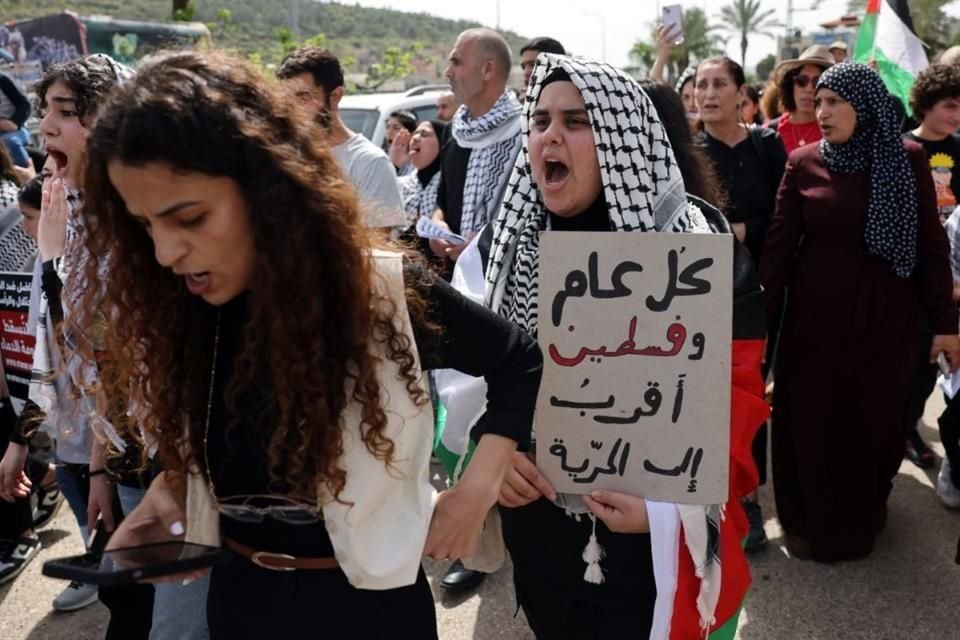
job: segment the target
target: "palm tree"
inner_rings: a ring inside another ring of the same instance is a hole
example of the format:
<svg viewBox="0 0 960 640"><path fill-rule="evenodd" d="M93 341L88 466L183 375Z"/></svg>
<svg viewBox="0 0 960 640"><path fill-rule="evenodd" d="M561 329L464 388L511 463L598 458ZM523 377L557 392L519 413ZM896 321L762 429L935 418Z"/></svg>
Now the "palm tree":
<svg viewBox="0 0 960 640"><path fill-rule="evenodd" d="M760 12L760 0L733 0L731 4L721 9L721 21L723 25L723 29L732 33L740 33L741 65L745 67L746 52L748 47L748 37L752 35L759 35L773 38L777 37L770 31L783 26L773 16L775 8Z"/></svg>

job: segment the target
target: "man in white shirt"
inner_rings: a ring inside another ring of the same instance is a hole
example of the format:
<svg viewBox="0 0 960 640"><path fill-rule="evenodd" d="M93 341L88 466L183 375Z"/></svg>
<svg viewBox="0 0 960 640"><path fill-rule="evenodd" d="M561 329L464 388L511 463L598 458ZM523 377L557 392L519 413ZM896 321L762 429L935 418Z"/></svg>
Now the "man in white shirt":
<svg viewBox="0 0 960 640"><path fill-rule="evenodd" d="M277 76L291 92L304 116L320 125L326 131L332 151L349 179L354 185L361 199L365 225L369 227L399 227L406 222L394 167L385 153L359 133L355 133L345 126L339 114L339 104L344 94L344 75L338 58L325 49L314 47L301 47L288 55L277 70Z"/></svg>

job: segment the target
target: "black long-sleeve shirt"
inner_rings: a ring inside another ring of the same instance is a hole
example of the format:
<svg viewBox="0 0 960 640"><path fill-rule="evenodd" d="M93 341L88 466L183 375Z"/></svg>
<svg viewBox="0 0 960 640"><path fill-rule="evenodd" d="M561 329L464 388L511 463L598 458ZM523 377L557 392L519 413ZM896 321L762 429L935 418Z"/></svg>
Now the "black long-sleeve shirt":
<svg viewBox="0 0 960 640"><path fill-rule="evenodd" d="M698 143L704 146L728 195L729 205L726 214L730 223L744 223L746 232L744 243L750 251L755 263L759 263L765 236L774 208L777 191L784 173L787 156L777 131L762 128L757 130L762 154L749 134L744 140L732 147L702 131L697 138Z"/></svg>
<svg viewBox="0 0 960 640"><path fill-rule="evenodd" d="M442 149L442 164L441 177L437 195L437 205L443 212L445 221L453 232L459 234L462 215L464 190L471 149L460 147L452 136Z"/></svg>
<svg viewBox="0 0 960 640"><path fill-rule="evenodd" d="M514 439L522 449L529 446L532 420L542 367L542 357L537 343L521 329L461 295L447 283L417 267L406 264L405 280L430 303L429 320L443 328L440 340L412 319L414 336L423 369L452 368L474 376L484 376L488 385L487 417L474 430L474 439L490 433ZM226 407L224 394L232 376L234 359L242 351L244 326L248 317L247 296L241 296L221 307L220 342L210 419L207 452L218 497L268 494L269 472L263 437L249 418L250 412L243 411L237 423L225 428ZM249 524L221 516L224 535L258 549L311 557L333 555L332 547L322 522L310 525L289 525L267 517L261 523ZM243 405L262 406L264 388L244 392Z"/></svg>

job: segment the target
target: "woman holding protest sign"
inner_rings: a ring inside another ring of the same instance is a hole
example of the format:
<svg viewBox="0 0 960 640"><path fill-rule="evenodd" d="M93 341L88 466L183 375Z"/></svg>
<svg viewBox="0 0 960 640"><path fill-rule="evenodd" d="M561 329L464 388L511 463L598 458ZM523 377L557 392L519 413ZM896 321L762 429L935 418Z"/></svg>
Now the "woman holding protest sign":
<svg viewBox="0 0 960 640"><path fill-rule="evenodd" d="M887 499L903 456L903 422L915 360L915 332L918 299L924 306L935 334L931 358L944 351L954 369L960 364L960 349L946 236L939 222L934 187L925 154L918 144L901 140L899 118L879 74L863 64L841 63L824 71L816 90L817 116L824 140L791 153L767 237L761 267L769 311L775 309L786 292L787 298L775 368L777 382L774 399L772 462L777 510L791 555L828 562L867 557L886 522Z"/></svg>
<svg viewBox="0 0 960 640"><path fill-rule="evenodd" d="M699 515L688 521L686 540L711 540L711 551L704 556L695 550L652 551L650 531L678 507L651 508L642 498L606 490L582 498L586 508L577 510L572 496L559 496L538 468L534 452L515 453L500 494L504 538L513 560L517 598L539 640L574 637L643 637L664 638L671 627L676 637L699 637L702 625L719 631L710 637L732 637L738 609L749 584L749 573L740 543L748 527L738 499L756 487L757 478L750 452L750 441L766 415L759 369L763 334L756 304L759 288L738 280L737 296L754 299L754 320L734 344L733 401L731 441L730 492L725 519L717 523L717 508L694 508ZM490 306L534 336L538 330L538 292L541 231L680 232L710 232L701 208L688 204L670 144L650 101L635 81L610 66L580 59L541 54L528 91L523 120L524 148L511 178L500 214L494 224L485 298ZM662 580L654 577L655 565L660 559L679 568ZM697 564L706 580L696 578L692 553L704 560ZM608 93L616 92L618 108Z"/></svg>
<svg viewBox="0 0 960 640"><path fill-rule="evenodd" d="M88 146L85 221L98 231L86 239L91 258L83 275L88 284L97 280L108 247L112 266L103 287L104 304L114 319L105 341L105 387L131 396L131 413L165 469L111 538L111 549L179 538L227 546L237 557L211 572L206 614L212 638L324 635L339 638L436 637L434 605L420 561L424 553L438 558L470 556L514 448L527 444L542 360L534 341L513 325L463 298L418 263L374 247L375 239L362 227L356 195L328 150L252 65L217 53L170 53L143 62L134 79L102 109ZM487 376L490 419L474 433L480 439L472 463L458 484L433 501L428 469L434 428L420 362ZM97 320L84 315L81 327Z"/></svg>

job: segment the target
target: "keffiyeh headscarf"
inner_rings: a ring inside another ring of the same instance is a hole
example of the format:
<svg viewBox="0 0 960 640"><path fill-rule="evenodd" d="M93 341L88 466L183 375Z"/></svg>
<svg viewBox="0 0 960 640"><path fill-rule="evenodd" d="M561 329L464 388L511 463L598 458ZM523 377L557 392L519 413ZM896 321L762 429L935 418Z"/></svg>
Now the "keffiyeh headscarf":
<svg viewBox="0 0 960 640"><path fill-rule="evenodd" d="M494 223L494 237L486 279L486 302L489 307L519 325L532 335L537 335L539 233L547 228L548 213L532 177L528 147L530 120L546 81L555 70L562 69L581 93L590 118L598 153L604 197L609 210L610 228L615 231L709 232L709 227L699 209L687 203L684 185L665 130L650 100L635 80L608 65L583 59L541 53L528 88L522 120L523 145L505 194L501 211Z"/></svg>
<svg viewBox="0 0 960 640"><path fill-rule="evenodd" d="M85 430L86 421L93 415L94 401L86 392L97 383L98 371L94 362L80 354L76 337L64 328L57 327L54 318L50 318L48 300L39 289L39 268L34 276L34 288L31 301L30 324L36 323L36 338L29 396L47 415L47 423L56 426L62 439ZM88 258L85 245L85 230L81 213L82 195L78 189L68 189L66 194L68 209L64 255L53 262L63 284L61 299L65 319L69 319L82 298L86 285L83 280L83 271ZM135 71L103 54L95 54L87 57L84 61L109 65L118 86L133 76ZM123 443L111 425L104 420L97 420L99 427L122 451ZM106 282L106 269L100 275L100 282ZM74 415L62 415L69 408ZM60 375L63 366L67 375Z"/></svg>
<svg viewBox="0 0 960 640"><path fill-rule="evenodd" d="M499 205L501 195L520 148L521 118L521 106L509 89L503 93L488 113L476 118L472 117L466 105L461 105L454 116L451 126L453 137L461 147L471 149L464 188L460 233L479 231L491 220Z"/></svg>
<svg viewBox="0 0 960 640"><path fill-rule="evenodd" d="M413 225L420 216L431 217L437 207L437 198L439 183L441 179L442 149L443 142L447 135L448 124L437 120L429 120L438 142L438 155L431 164L420 170L416 170L398 179L402 199L408 222Z"/></svg>
<svg viewBox="0 0 960 640"><path fill-rule="evenodd" d="M833 144L821 139L820 150L828 169L838 173L869 172L870 186L865 234L865 241L869 252L887 261L895 275L906 278L911 276L917 260L918 199L916 178L901 139L899 118L892 103L895 98L890 95L878 74L866 65L848 62L832 66L821 75L816 89L826 88L836 92L856 110L856 127L850 139L845 143Z"/></svg>
<svg viewBox="0 0 960 640"><path fill-rule="evenodd" d="M665 130L653 106L636 81L609 65L583 59L540 53L527 93L522 120L523 146L512 173L499 216L494 221L493 241L485 286L486 305L535 336L538 322L539 234L547 228L549 216L532 176L528 145L531 118L542 91L555 71L561 70L578 89L588 111L598 155L604 199L608 210L611 231L654 232L711 232L701 210L687 202L684 184ZM704 625L711 624L720 589L719 530L720 506L670 505L685 534L686 545L702 583L696 604ZM595 527L581 556L587 564L584 580L594 583L604 582L601 564L604 554L596 540ZM672 597L658 587L658 606L672 607ZM568 495L560 498L568 506Z"/></svg>

